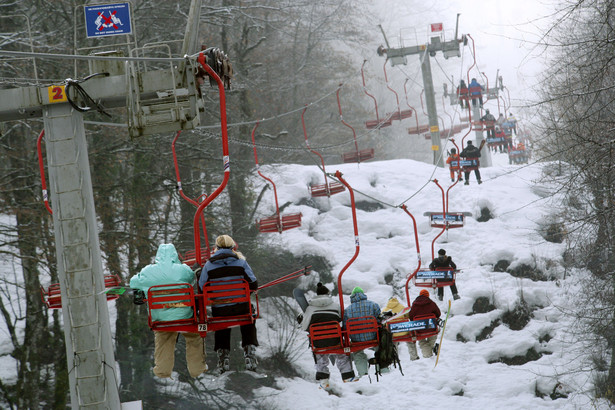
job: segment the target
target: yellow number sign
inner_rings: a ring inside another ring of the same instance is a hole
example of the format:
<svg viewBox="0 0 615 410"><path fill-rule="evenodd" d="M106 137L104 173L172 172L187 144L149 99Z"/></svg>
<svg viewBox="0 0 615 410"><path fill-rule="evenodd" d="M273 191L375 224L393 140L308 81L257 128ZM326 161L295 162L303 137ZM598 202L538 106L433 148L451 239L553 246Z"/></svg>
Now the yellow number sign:
<svg viewBox="0 0 615 410"><path fill-rule="evenodd" d="M51 86L47 87L49 102L50 103L54 103L67 102L67 99L64 85L53 85L55 86Z"/></svg>

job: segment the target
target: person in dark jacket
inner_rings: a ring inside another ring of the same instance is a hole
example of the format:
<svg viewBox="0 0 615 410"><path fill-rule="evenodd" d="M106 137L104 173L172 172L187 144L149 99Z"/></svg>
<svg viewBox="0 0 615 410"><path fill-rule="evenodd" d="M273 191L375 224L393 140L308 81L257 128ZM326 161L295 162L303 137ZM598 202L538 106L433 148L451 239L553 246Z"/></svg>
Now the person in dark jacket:
<svg viewBox="0 0 615 410"><path fill-rule="evenodd" d="M486 130L487 136L487 138L494 138L495 136L495 126L496 118L492 115L488 109L486 111L485 109L485 114L481 119Z"/></svg>
<svg viewBox="0 0 615 410"><path fill-rule="evenodd" d="M480 158L481 154L480 150L475 146L473 145L472 141L468 141L466 146L460 154L460 157L467 159L476 159ZM474 170L475 176L479 185L482 183L479 169L477 166ZM470 171L464 171L465 179L464 185L469 185L469 177Z"/></svg>
<svg viewBox="0 0 615 410"><path fill-rule="evenodd" d="M443 249L438 250L438 257L431 262L429 266L430 269L435 270L438 268L451 268L456 269L456 264L453 262L451 257L446 255L446 251ZM459 299L458 291L455 282L450 287L452 293L455 300ZM444 288L442 287L438 287L438 298L441 302L443 300ZM438 281L443 281L443 279L438 279Z"/></svg>
<svg viewBox="0 0 615 410"><path fill-rule="evenodd" d="M417 316L434 314L437 320L441 317L441 312L436 303L429 298L429 291L424 289L420 291L419 295L412 304L409 314L409 319L414 321ZM435 344L437 339L437 335L432 336L418 341L423 358L428 358L432 356ZM417 334L421 332L421 330L417 330Z"/></svg>
<svg viewBox="0 0 615 410"><path fill-rule="evenodd" d="M344 328L349 319L370 316L372 316L379 320L381 313L379 305L372 301L368 300L362 288L356 286L351 293L351 304L348 308L344 310ZM369 365L367 356L364 351L359 351L353 354L353 358L359 377L367 375ZM376 332L352 334L350 339L354 342L360 342L373 340L377 339L377 334Z"/></svg>
<svg viewBox="0 0 615 410"><path fill-rule="evenodd" d="M309 331L309 327L313 324L334 321L341 322L340 306L332 300L328 288L319 282L316 291L317 296L310 301L301 321L303 331ZM349 356L344 354L315 354L316 380L320 382L320 387L324 389L329 389L329 380L330 374L328 364L331 356L333 356L333 360L338 368L344 382L351 382L358 381L359 377L356 377L352 368L352 363ZM332 340L326 339L324 340L318 340L313 343L315 347L326 347L335 346L341 342L337 339Z"/></svg>
<svg viewBox="0 0 615 410"><path fill-rule="evenodd" d="M233 249L237 246L229 235L222 235L217 237L213 256L211 256L202 269L199 281L199 288L202 290L207 281L217 281L233 279L239 280L244 279L249 283L249 288L254 291L258 289L258 282L251 268L241 253ZM255 355L258 344L255 323L240 326L246 370L255 370L258 363ZM231 328L215 331L214 339L215 341L214 348L218 356L218 372L222 373L230 369L230 344ZM248 303L230 303L211 306L212 316L235 316L249 313L250 307Z"/></svg>
<svg viewBox="0 0 615 410"><path fill-rule="evenodd" d="M468 90L467 85L466 85L464 80L460 80L460 84L457 88L457 95L462 109L469 108L468 94Z"/></svg>

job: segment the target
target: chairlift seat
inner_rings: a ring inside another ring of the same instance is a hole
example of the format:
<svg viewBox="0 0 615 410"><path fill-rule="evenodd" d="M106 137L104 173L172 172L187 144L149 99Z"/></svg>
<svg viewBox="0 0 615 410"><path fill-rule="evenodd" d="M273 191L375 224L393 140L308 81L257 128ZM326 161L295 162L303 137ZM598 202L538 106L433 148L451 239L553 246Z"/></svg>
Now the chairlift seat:
<svg viewBox="0 0 615 410"><path fill-rule="evenodd" d="M432 314L426 315L418 315L412 321L400 315L389 320L385 323L392 333L394 342L414 342L428 338L436 335L440 332L437 323L437 318Z"/></svg>
<svg viewBox="0 0 615 410"><path fill-rule="evenodd" d="M387 119L377 120L370 120L365 122L366 128L369 129L383 128L392 125L392 119L388 118Z"/></svg>
<svg viewBox="0 0 615 410"><path fill-rule="evenodd" d="M424 216L430 216L430 227L442 228L446 227L450 229L451 228L462 228L465 224L465 217L473 215L469 212L448 212L444 214L441 212L425 212ZM458 161L451 161L451 168L456 169L455 166Z"/></svg>
<svg viewBox="0 0 615 410"><path fill-rule="evenodd" d="M195 300L194 290L192 285L188 283L179 283L175 284L156 285L149 288L147 292L148 316L148 323L150 328L155 331L197 332L197 326L198 322L197 315L197 304ZM176 308L192 308L192 316L188 318L167 321L155 320L152 319L152 313L160 309L173 309Z"/></svg>
<svg viewBox="0 0 615 410"><path fill-rule="evenodd" d="M378 346L379 341L378 326L377 320L372 316L353 318L346 321L346 329L342 330L340 323L334 321L310 324L309 333L310 341L313 352L317 354L348 354ZM351 341L351 336L367 333L376 333L376 338L371 340L356 342ZM324 344L329 344L329 346L321 347Z"/></svg>
<svg viewBox="0 0 615 410"><path fill-rule="evenodd" d="M254 323L259 316L259 306L256 292L253 306L251 297L252 293L246 280L230 279L232 280L210 281L205 283L203 287L203 313L207 327L203 330L210 331L215 331ZM245 303L249 310L245 314L230 316L212 316L206 308L218 305L236 304L239 303Z"/></svg>
<svg viewBox="0 0 615 410"><path fill-rule="evenodd" d="M47 289L45 289L41 286L40 290L41 292L41 298L44 304L50 309L58 309L62 308L61 292L59 283L54 283L49 285ZM116 275L105 275L104 280L105 288L111 288L116 287L120 285L120 278ZM119 298L119 294L106 294L107 301L115 300Z"/></svg>
<svg viewBox="0 0 615 410"><path fill-rule="evenodd" d="M196 263L196 250L188 250L183 255L179 254L179 259L185 264L191 267ZM201 253L203 261L206 261L214 253L213 250L205 247L201 247Z"/></svg>
<svg viewBox="0 0 615 410"><path fill-rule="evenodd" d="M427 125L420 125L417 127L408 128L408 134L416 134L416 135L424 133L428 131L429 131L430 127L429 124L425 124Z"/></svg>
<svg viewBox="0 0 615 410"><path fill-rule="evenodd" d="M309 189L312 197L320 197L329 196L345 191L344 185L338 182L331 182L323 184L315 185L310 185Z"/></svg>
<svg viewBox="0 0 615 410"><path fill-rule="evenodd" d="M302 213L296 213L294 214L290 214L282 215L276 214L269 217L263 218L258 221L259 231L265 233L279 232L280 233L287 230L299 227L301 226Z"/></svg>
<svg viewBox="0 0 615 410"><path fill-rule="evenodd" d="M413 285L417 287L430 288L434 289L453 285L455 282L458 270L450 268L438 268L434 270L428 268L426 269L420 269L412 279L413 281Z"/></svg>
<svg viewBox="0 0 615 410"><path fill-rule="evenodd" d="M409 118L411 118L413 114L413 110L409 109L410 110L402 110L401 113L401 120Z"/></svg>
<svg viewBox="0 0 615 410"><path fill-rule="evenodd" d="M344 163L363 162L375 158L374 148L368 148L370 149L365 149L358 151L354 151L342 154L342 159Z"/></svg>

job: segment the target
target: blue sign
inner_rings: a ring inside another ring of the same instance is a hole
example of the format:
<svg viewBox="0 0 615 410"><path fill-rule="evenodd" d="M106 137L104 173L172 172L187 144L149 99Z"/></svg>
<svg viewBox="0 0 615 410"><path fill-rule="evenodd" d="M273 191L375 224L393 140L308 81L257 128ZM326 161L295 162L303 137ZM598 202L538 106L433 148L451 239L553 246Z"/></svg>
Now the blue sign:
<svg viewBox="0 0 615 410"><path fill-rule="evenodd" d="M427 320L408 321L393 323L389 323L389 328L392 333L411 331L436 328L436 326L433 319L425 319Z"/></svg>
<svg viewBox="0 0 615 410"><path fill-rule="evenodd" d="M115 35L126 35L132 33L130 13L130 3L117 3L113 4L90 6L84 6L85 21L87 37L91 38Z"/></svg>
<svg viewBox="0 0 615 410"><path fill-rule="evenodd" d="M464 214L446 214L446 221L449 222L463 222L464 218ZM434 221L442 221L443 219L443 214L432 214L431 216L431 220Z"/></svg>
<svg viewBox="0 0 615 410"><path fill-rule="evenodd" d="M419 271L416 275L417 280L418 279L452 279L452 275L453 271Z"/></svg>

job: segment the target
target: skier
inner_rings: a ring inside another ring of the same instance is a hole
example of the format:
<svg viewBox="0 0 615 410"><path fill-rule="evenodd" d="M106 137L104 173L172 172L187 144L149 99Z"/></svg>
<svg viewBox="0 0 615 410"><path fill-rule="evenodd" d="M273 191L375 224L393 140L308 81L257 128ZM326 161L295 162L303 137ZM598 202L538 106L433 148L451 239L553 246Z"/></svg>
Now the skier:
<svg viewBox="0 0 615 410"><path fill-rule="evenodd" d="M461 169L459 163L460 157L457 153L455 148L451 148L449 157L447 158L446 163L449 164L449 168L451 180L453 183L455 180L455 174L456 172L458 176L457 180L461 180ZM455 162L456 160L456 165L453 165L452 162Z"/></svg>
<svg viewBox="0 0 615 410"><path fill-rule="evenodd" d="M157 285L188 283L194 286L196 282L195 274L190 268L179 261L178 254L173 244L161 244L158 248L154 264L147 265L136 275L131 278L130 283L131 288L140 290L146 293L150 287ZM162 378L170 378L174 367L174 354L176 342L179 336L179 332L154 331L155 346L154 353L155 366L153 371L156 376ZM182 333L186 343L186 360L190 375L195 378L208 369L205 362L204 339L197 333ZM192 318L193 314L192 308L179 306L160 309L156 309L151 312L152 320L157 321L168 321Z"/></svg>
<svg viewBox="0 0 615 410"><path fill-rule="evenodd" d="M495 131L494 133L495 125L495 121L496 121L495 117L491 114L490 113L489 109L487 109L484 116L480 119L483 123L486 129L487 133L487 138L494 138L495 136Z"/></svg>
<svg viewBox="0 0 615 410"><path fill-rule="evenodd" d="M344 326L346 326L348 319L361 317L372 316L377 319L379 319L381 312L379 305L372 301L368 300L362 288L356 286L351 293L351 304L348 308L344 310ZM367 374L369 365L366 353L362 351L358 351L352 355L353 357L359 378ZM376 331L371 333L366 333L351 335L352 341L357 342L375 340L377 337Z"/></svg>
<svg viewBox="0 0 615 410"><path fill-rule="evenodd" d="M241 253L234 250L236 245L233 239L227 235L221 235L216 238L215 247L215 252L204 265L199 280L199 286L201 291L206 282L234 279L245 279L249 284L250 290L255 290L259 287L257 280L251 268ZM256 348L258 344L256 327L254 323L240 326L246 370L255 370L258 363L256 357ZM218 356L217 370L220 375L230 369L230 346L231 328L215 331L214 340L214 348ZM212 306L212 316L234 316L248 313L250 308L249 303L226 303Z"/></svg>
<svg viewBox="0 0 615 410"><path fill-rule="evenodd" d="M311 324L334 321L341 322L340 306L332 300L328 288L319 282L316 291L317 296L310 301L306 310L300 322L303 330L308 331ZM352 367L352 363L349 356L344 354L315 354L316 379L320 384L320 388L327 390L330 386L329 381L330 374L328 366L330 356L334 356L335 362L340 372L344 382L352 382L360 380L355 375ZM339 339L326 340L318 340L314 342L314 347L327 347L334 346L339 343Z"/></svg>
<svg viewBox="0 0 615 410"><path fill-rule="evenodd" d="M460 153L460 157L467 159L474 159L478 160L481 155L480 150L472 144L472 141L468 141L465 149ZM477 165L474 169L475 176L477 180L478 184L482 184L480 172ZM464 185L469 185L469 178L470 170L464 171L465 179Z"/></svg>
<svg viewBox="0 0 615 410"><path fill-rule="evenodd" d="M446 251L443 249L438 250L438 257L436 258L430 263L429 268L433 270L440 268L451 268L456 269L456 264L453 262L451 257L446 255ZM459 299L458 291L455 282L451 286L450 284L451 291L455 300ZM438 299L442 302L444 292L443 287L438 287ZM437 281L441 281L444 279L437 279Z"/></svg>
<svg viewBox="0 0 615 410"><path fill-rule="evenodd" d="M422 315L434 314L438 320L441 315L440 309L438 308L437 304L430 299L429 291L425 289L420 291L419 295L412 304L409 314L409 320L415 320L415 317ZM434 335L427 338L419 340L419 345L423 357L428 358L432 356L435 345L436 345L437 335ZM429 329L422 330L417 330L417 335L422 332L429 331Z"/></svg>

